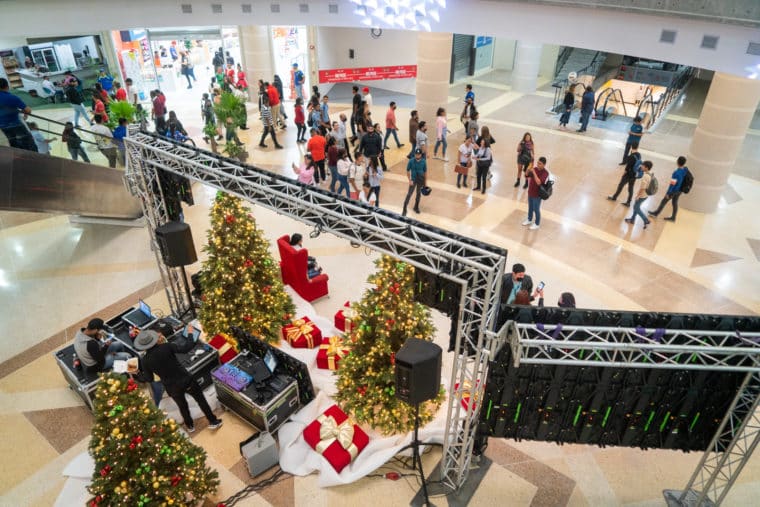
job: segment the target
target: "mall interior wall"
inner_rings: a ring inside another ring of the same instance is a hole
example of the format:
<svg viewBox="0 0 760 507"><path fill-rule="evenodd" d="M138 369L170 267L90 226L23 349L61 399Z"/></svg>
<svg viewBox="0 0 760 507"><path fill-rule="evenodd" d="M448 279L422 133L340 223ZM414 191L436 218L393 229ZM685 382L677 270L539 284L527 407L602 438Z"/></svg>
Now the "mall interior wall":
<svg viewBox="0 0 760 507"><path fill-rule="evenodd" d="M384 66L417 65L418 32L396 30L383 30L379 38L372 38L370 28L352 28L318 27L317 32L319 69L358 68ZM415 94L415 79L393 79L377 81L362 81L363 85L406 94ZM320 84L321 93L329 93L330 84ZM353 59L349 55L349 50L353 50Z"/></svg>
<svg viewBox="0 0 760 507"><path fill-rule="evenodd" d="M446 8L441 11L440 22L433 22L433 31L496 36L517 40L539 40L543 43L588 48L672 62L745 76L760 63L760 57L746 53L751 42L760 43L757 28L674 17L628 13L554 5L541 5L480 0L448 0ZM34 0L4 0L2 4L3 38L78 35L113 29L127 29L137 27L232 25L301 25L359 27L361 19L353 14L354 4L349 0L279 0L271 2L244 2L252 8L245 14L238 0L197 0L192 2L157 2L153 0L130 0L128 9L123 3L100 2L95 10L90 0ZM717 36L719 40L715 49L701 48L704 35ZM673 43L661 42L662 30L674 31L676 35ZM182 12L182 3L192 5L192 12L186 15ZM221 7L219 14L212 12L212 4ZM308 12L300 12L300 4L308 5ZM337 5L337 12L331 14L329 4ZM279 6L279 12L271 12L273 2Z"/></svg>

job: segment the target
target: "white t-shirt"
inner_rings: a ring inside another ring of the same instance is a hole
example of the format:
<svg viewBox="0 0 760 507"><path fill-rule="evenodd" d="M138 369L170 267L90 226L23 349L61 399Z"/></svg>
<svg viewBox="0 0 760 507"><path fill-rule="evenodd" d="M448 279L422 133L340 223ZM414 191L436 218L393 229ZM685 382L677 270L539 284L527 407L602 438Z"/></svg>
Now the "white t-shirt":
<svg viewBox="0 0 760 507"><path fill-rule="evenodd" d="M371 205L375 205L376 200L376 196L374 192L370 192L370 194L369 199L367 196L364 188L362 188L359 193L359 198L360 202L362 202L367 203Z"/></svg>
<svg viewBox="0 0 760 507"><path fill-rule="evenodd" d="M466 165L470 161L470 157L472 153L472 145L468 146L468 145L464 143L459 146L459 157L461 165Z"/></svg>
<svg viewBox="0 0 760 507"><path fill-rule="evenodd" d="M100 124L94 124L90 129L92 133L97 135L94 136L99 149L115 148L115 146L112 142L113 135L109 128L104 125Z"/></svg>

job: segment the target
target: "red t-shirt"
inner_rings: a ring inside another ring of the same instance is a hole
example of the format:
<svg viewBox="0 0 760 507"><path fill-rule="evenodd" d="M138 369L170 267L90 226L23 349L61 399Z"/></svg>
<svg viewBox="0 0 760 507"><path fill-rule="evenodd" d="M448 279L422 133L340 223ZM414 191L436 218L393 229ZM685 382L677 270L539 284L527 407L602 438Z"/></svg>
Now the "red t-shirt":
<svg viewBox="0 0 760 507"><path fill-rule="evenodd" d="M267 89L267 93L269 98L270 104L270 106L274 106L279 104L280 103L280 99L279 94L277 90L274 86L270 84L270 85Z"/></svg>
<svg viewBox="0 0 760 507"><path fill-rule="evenodd" d="M307 144L307 149L312 155L314 161L317 162L325 159L325 154L326 138L318 134L310 138Z"/></svg>
<svg viewBox="0 0 760 507"><path fill-rule="evenodd" d="M127 96L126 91L124 88L120 88L116 91L115 96L116 100L121 101L125 101L127 100Z"/></svg>
<svg viewBox="0 0 760 507"><path fill-rule="evenodd" d="M539 185L535 181L535 180L532 176L528 178L529 180L528 197L539 197ZM537 167L533 168L534 173L538 176L542 184L545 183L548 176L548 171L545 169L540 169Z"/></svg>
<svg viewBox="0 0 760 507"><path fill-rule="evenodd" d="M296 124L304 124L305 122L305 117L303 107L302 105L296 105L295 108L295 118L294 120Z"/></svg>

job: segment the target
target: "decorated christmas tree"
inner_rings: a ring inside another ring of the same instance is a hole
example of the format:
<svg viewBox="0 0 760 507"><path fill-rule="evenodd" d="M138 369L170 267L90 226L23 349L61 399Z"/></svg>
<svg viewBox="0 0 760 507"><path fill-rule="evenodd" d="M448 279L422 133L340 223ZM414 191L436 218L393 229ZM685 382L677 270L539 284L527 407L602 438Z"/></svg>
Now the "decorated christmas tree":
<svg viewBox="0 0 760 507"><path fill-rule="evenodd" d="M376 263L378 270L368 280L374 287L366 291L361 301L352 305L356 313L354 321L357 325L352 330L349 337L352 352L340 362L337 397L343 410L352 415L360 423L366 423L385 434L400 433L412 430L414 423L414 407L398 399L395 395L395 355L407 339L412 337L431 341L435 331L429 309L414 301L414 268L389 256L382 256ZM420 407L421 425L431 421L443 399L443 389L436 398Z"/></svg>
<svg viewBox="0 0 760 507"><path fill-rule="evenodd" d="M215 491L219 483L217 472L206 466L206 452L180 432L174 420L165 418L164 414L151 403L134 380L111 373L103 375L96 389L94 404L95 423L89 448L95 463L92 482L88 489L92 497L88 503L89 507L122 505L139 506L187 505L196 503Z"/></svg>
<svg viewBox="0 0 760 507"><path fill-rule="evenodd" d="M274 343L280 340L281 327L289 321L296 309L281 280L279 268L269 251L269 244L241 199L219 191L211 212L211 227L208 233L208 242L205 248L209 258L204 262L201 278L201 283L204 293L199 318L206 333L210 336L220 333L228 333L231 326L237 326L259 338Z"/></svg>

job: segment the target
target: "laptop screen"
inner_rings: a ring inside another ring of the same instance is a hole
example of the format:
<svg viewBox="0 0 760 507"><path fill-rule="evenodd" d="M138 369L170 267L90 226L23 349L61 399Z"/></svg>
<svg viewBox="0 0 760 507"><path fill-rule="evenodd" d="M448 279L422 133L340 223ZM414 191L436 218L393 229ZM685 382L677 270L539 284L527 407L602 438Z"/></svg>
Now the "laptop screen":
<svg viewBox="0 0 760 507"><path fill-rule="evenodd" d="M275 356L270 349L266 354L264 358L264 361L267 367L271 373L275 373L274 372L277 366L277 361Z"/></svg>
<svg viewBox="0 0 760 507"><path fill-rule="evenodd" d="M152 318L153 316L152 315L150 306L146 304L143 300L139 300L139 305L138 307L141 312L148 318Z"/></svg>
<svg viewBox="0 0 760 507"><path fill-rule="evenodd" d="M182 335L187 338L191 338L195 342L197 342L201 331L191 325L187 325L183 330Z"/></svg>

